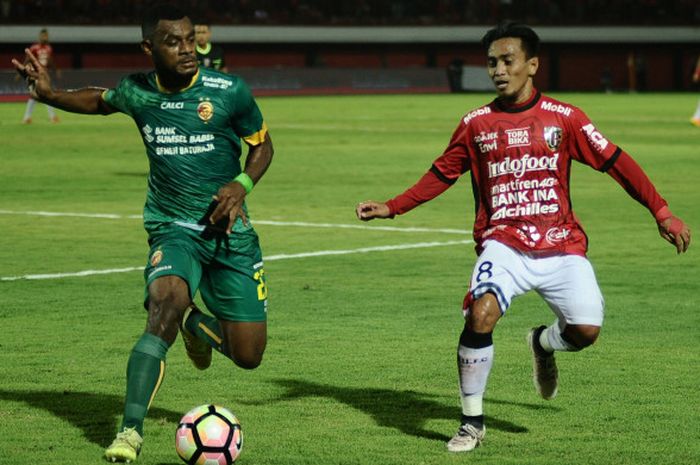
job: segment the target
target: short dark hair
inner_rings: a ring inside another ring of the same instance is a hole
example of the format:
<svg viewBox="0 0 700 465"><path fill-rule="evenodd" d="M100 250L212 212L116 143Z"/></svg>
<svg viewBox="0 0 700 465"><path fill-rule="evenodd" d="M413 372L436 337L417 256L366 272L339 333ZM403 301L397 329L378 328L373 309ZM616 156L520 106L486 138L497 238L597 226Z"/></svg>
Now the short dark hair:
<svg viewBox="0 0 700 465"><path fill-rule="evenodd" d="M504 38L520 38L527 58L531 58L539 54L540 41L539 37L532 28L526 25L512 22L503 22L498 24L495 28L489 30L483 37L481 42L486 51L494 41Z"/></svg>
<svg viewBox="0 0 700 465"><path fill-rule="evenodd" d="M141 25L142 35L142 39L151 39L156 28L160 20L179 20L189 16L182 10L175 6L164 4L159 4L148 9L144 14Z"/></svg>

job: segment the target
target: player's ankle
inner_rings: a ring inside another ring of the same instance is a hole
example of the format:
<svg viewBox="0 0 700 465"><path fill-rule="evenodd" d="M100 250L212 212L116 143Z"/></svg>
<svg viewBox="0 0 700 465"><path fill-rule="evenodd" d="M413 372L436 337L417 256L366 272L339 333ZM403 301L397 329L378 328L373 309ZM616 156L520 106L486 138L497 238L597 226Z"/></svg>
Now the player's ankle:
<svg viewBox="0 0 700 465"><path fill-rule="evenodd" d="M483 429L484 425L484 414L474 416L462 415L461 417L461 425L468 424L473 426L478 429Z"/></svg>

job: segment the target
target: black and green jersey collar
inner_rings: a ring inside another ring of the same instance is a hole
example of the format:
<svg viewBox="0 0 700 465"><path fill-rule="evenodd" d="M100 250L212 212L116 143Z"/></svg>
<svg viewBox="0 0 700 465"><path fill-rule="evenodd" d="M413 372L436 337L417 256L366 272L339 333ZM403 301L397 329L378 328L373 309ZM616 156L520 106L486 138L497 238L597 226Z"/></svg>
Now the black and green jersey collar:
<svg viewBox="0 0 700 465"><path fill-rule="evenodd" d="M520 104L509 104L503 101L499 98L496 98L493 102L496 107L500 110L509 113L517 113L526 111L530 109L536 105L541 98L541 94L538 90L533 88L533 92L531 97L527 101Z"/></svg>
<svg viewBox="0 0 700 465"><path fill-rule="evenodd" d="M159 92L167 94L174 94L184 92L188 90L194 86L198 82L200 75L201 71L199 68L193 76L189 84L185 87L175 92L170 91L163 87L160 83L158 76L156 72L153 73L156 87Z"/></svg>

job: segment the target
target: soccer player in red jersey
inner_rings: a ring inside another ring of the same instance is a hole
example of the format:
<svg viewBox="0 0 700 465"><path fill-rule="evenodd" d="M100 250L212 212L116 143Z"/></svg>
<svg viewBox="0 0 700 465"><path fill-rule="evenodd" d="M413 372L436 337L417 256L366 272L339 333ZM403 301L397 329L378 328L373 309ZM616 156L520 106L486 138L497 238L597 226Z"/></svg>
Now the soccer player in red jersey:
<svg viewBox="0 0 700 465"><path fill-rule="evenodd" d="M42 66L53 71L58 75L59 72L55 65L53 58L53 49L49 42L48 30L44 28L40 30L39 38L39 42L32 44L29 49L37 58ZM23 124L30 124L32 121L32 114L37 101L31 97L28 100L23 119ZM54 109L51 105L46 105L50 122L56 123L59 121Z"/></svg>
<svg viewBox="0 0 700 465"><path fill-rule="evenodd" d="M603 136L580 109L541 94L532 84L538 65L539 38L530 27L506 22L487 32L481 42L487 50L487 69L498 93L495 100L466 114L460 122L443 154L435 160L429 171L412 187L387 202L364 201L355 208L358 218L364 221L403 214L444 192L464 173L470 172L476 204L474 235L478 257L464 303L465 325L458 344L458 366L462 405L461 426L446 447L453 452L471 451L482 442L485 432L482 401L494 355L492 333L497 322L510 306L511 299L533 289L540 294L557 316L554 325L532 328L527 338L533 357L534 383L542 398L551 399L557 394L557 372L554 351L578 351L594 343L602 325L604 303L592 267L586 257L587 238L571 208L569 181L571 161L577 161L610 175L636 200L646 207L655 218L662 238L674 245L678 253L685 252L690 244L690 229L674 215L640 167L627 153Z"/></svg>

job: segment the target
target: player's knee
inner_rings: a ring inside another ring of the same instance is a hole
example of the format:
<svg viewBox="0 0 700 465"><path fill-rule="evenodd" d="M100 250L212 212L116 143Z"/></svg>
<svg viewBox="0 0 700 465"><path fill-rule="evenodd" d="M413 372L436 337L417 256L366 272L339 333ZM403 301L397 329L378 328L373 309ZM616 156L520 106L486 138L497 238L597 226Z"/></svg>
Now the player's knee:
<svg viewBox="0 0 700 465"><path fill-rule="evenodd" d="M251 370L257 368L262 362L262 353L245 353L241 354L235 354L232 358L235 364L239 367L244 369Z"/></svg>
<svg viewBox="0 0 700 465"><path fill-rule="evenodd" d="M600 327L591 325L568 325L565 329L562 335L566 341L573 345L576 348L580 350L593 345L597 340L600 333Z"/></svg>
<svg viewBox="0 0 700 465"><path fill-rule="evenodd" d="M228 346L228 353L229 357L238 367L249 370L255 369L262 363L263 355L265 347L257 344L242 344L232 344Z"/></svg>
<svg viewBox="0 0 700 465"><path fill-rule="evenodd" d="M469 328L473 331L480 333L485 333L492 332L501 314L497 299L491 293L487 293L473 302L470 307L467 317L467 321Z"/></svg>
<svg viewBox="0 0 700 465"><path fill-rule="evenodd" d="M175 340L182 315L185 309L190 302L187 286L180 278L167 276L156 280L149 286L147 331L158 336L171 343Z"/></svg>

